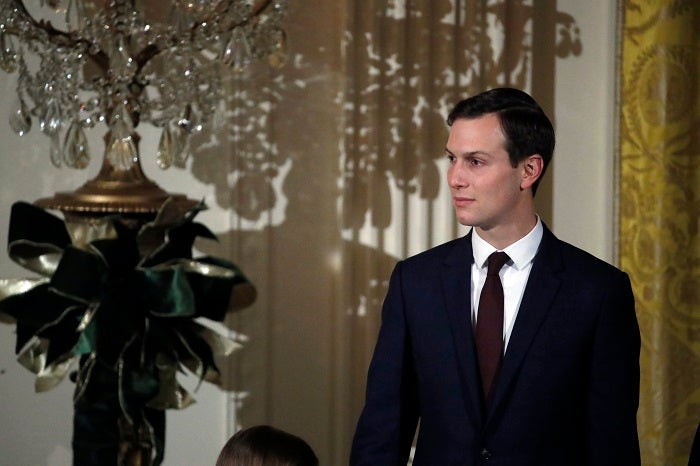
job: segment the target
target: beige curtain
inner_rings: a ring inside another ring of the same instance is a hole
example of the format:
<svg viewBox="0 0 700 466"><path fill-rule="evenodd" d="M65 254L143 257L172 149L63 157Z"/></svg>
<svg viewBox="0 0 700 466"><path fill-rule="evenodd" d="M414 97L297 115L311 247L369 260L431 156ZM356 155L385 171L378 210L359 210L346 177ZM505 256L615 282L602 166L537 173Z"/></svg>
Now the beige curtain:
<svg viewBox="0 0 700 466"><path fill-rule="evenodd" d="M230 212L231 231L219 232L220 245L202 245L208 252L233 257L256 285L260 296L254 305L231 318L228 325L246 337L245 346L224 366L239 425L270 423L307 438L325 465L346 464L352 436L364 395L365 376L380 321L380 310L390 272L397 260L464 233L455 221L444 179L443 151L447 133L443 119L456 100L498 84L528 88L552 113L554 61L581 53L575 21L551 1L401 0L348 0L344 2L293 2L287 23L289 63L280 71L258 68L241 80L233 79L226 120L217 134L203 136L193 159L193 172L198 179L211 184L218 205ZM547 181L539 191L540 210L547 221L551 213L551 197ZM222 142L230 154L228 167L215 160L222 155L208 148Z"/></svg>
<svg viewBox="0 0 700 466"><path fill-rule="evenodd" d="M639 423L644 465L686 466L691 443L700 418L700 148L700 106L697 77L700 70L700 5L696 2L664 1L654 2L623 2L620 105L620 260L622 267L630 273L637 301L637 310L643 341L641 358L642 384Z"/></svg>

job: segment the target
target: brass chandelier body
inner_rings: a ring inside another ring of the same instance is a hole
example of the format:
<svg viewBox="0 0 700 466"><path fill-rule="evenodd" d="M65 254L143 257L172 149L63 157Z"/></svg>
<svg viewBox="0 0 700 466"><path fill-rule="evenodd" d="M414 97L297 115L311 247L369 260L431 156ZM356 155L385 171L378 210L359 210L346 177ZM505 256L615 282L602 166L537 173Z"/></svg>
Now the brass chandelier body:
<svg viewBox="0 0 700 466"><path fill-rule="evenodd" d="M10 116L10 125L20 136L30 131L34 120L50 141L50 161L57 166L87 168L91 157L85 131L101 124L107 125L102 166L97 176L75 191L36 201L41 206L74 214L117 213L154 213L169 196L189 208L195 203L184 196L169 194L145 176L140 165L136 127L145 120L162 130L156 159L160 167L185 166L189 151L188 138L207 125L224 102L222 80L233 72L241 72L253 60L266 59L273 65L283 64L285 35L281 25L289 0L211 0L162 2L130 0L42 0L30 9L22 0L0 0L0 66L5 72L18 72L18 106ZM48 11L52 20L40 16Z"/></svg>

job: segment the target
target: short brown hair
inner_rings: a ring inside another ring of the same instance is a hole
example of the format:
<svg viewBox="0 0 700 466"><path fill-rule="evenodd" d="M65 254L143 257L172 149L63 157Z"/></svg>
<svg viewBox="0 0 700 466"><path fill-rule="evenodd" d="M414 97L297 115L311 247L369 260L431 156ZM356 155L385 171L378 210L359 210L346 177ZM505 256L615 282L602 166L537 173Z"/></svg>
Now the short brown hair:
<svg viewBox="0 0 700 466"><path fill-rule="evenodd" d="M494 88L463 100L457 103L450 112L447 118L447 123L450 127L457 119L474 119L489 114L497 114L505 139L505 149L509 155L511 166L516 167L519 162L534 154L539 154L543 160L543 171L532 187L533 195L552 158L555 145L555 134L551 121L533 98L525 92L514 88Z"/></svg>
<svg viewBox="0 0 700 466"><path fill-rule="evenodd" d="M301 438L268 425L260 425L241 430L232 436L224 446L216 462L216 466L319 466L319 461L311 447Z"/></svg>

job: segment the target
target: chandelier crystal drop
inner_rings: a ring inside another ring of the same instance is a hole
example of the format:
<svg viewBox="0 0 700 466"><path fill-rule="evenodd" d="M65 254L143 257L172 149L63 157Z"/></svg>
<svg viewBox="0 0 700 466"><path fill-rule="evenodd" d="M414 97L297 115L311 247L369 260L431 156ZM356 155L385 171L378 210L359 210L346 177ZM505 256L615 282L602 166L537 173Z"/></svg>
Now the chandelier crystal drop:
<svg viewBox="0 0 700 466"><path fill-rule="evenodd" d="M158 167L185 166L189 149L188 138L210 123L224 98L226 78L245 69L252 62L265 59L273 66L282 66L285 56L285 33L281 25L290 0L174 0L167 2L148 0L43 0L28 2L17 0L0 0L0 70L18 74L16 107L9 116L10 127L20 136L36 128L50 139L50 160L54 165L85 169L91 159L85 131L101 123L107 127L101 177L130 179L129 171L143 177L139 166L136 127L145 120L162 130L157 156Z"/></svg>

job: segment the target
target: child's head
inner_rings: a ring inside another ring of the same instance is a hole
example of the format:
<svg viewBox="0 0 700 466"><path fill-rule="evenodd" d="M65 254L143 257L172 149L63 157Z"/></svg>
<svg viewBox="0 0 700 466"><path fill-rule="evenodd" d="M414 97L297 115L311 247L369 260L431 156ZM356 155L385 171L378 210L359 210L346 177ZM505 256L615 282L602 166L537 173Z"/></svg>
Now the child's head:
<svg viewBox="0 0 700 466"><path fill-rule="evenodd" d="M248 428L240 431L231 437L222 450L216 462L216 466L318 466L318 459L309 445L299 437L267 425L261 425Z"/></svg>

